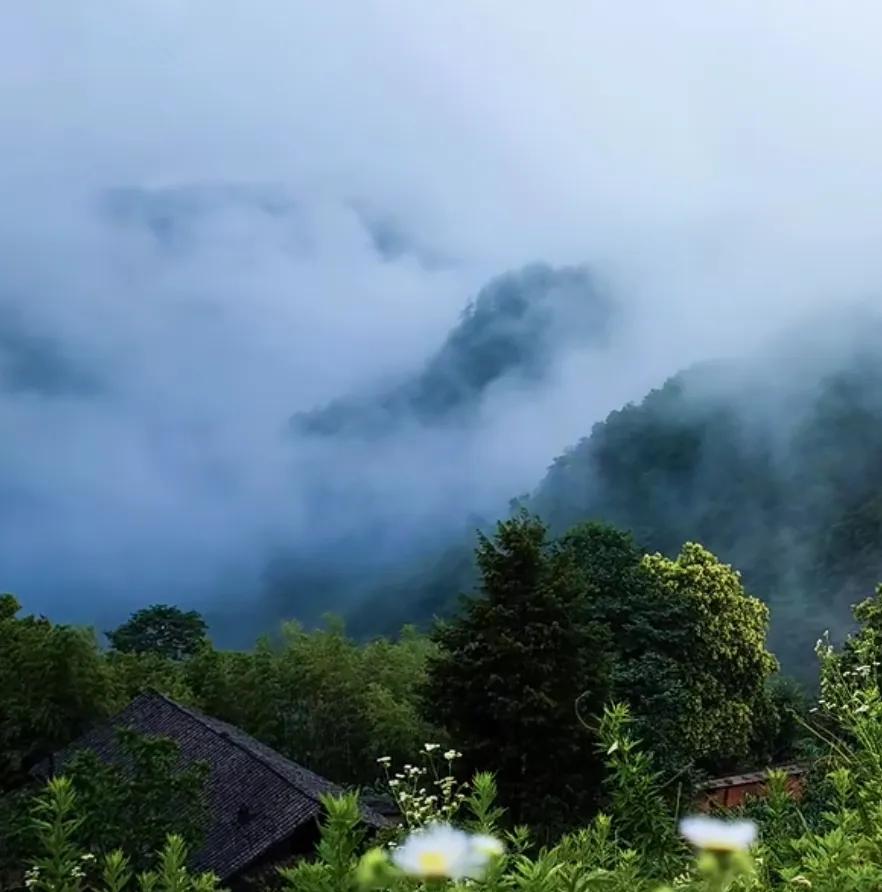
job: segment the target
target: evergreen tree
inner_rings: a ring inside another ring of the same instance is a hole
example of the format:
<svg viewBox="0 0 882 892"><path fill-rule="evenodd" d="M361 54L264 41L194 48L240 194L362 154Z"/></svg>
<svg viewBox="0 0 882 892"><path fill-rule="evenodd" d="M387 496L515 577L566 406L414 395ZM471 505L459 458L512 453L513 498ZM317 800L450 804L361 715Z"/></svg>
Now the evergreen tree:
<svg viewBox="0 0 882 892"><path fill-rule="evenodd" d="M495 770L502 795L515 820L549 825L573 822L591 806L596 794L598 765L591 735L577 714L599 714L606 692L603 632L587 615L582 574L569 549L547 542L547 529L541 521L523 513L499 524L494 539L480 535L476 556L481 579L480 596L465 599L459 616L436 630L435 639L440 651L430 662L426 699L431 716L446 728L472 767Z"/></svg>

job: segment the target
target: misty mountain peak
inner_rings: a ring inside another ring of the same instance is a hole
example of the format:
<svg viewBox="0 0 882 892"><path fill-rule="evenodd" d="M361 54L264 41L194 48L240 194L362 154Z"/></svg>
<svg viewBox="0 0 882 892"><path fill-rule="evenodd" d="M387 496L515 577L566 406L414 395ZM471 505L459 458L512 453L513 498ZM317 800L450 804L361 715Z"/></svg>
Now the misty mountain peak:
<svg viewBox="0 0 882 892"><path fill-rule="evenodd" d="M504 381L531 388L543 382L562 353L570 348L597 346L605 342L610 327L613 305L585 266L555 268L543 263L536 263L499 276L487 283L465 310L456 326L419 372L385 391L342 398L324 407L295 416L293 424L297 432L318 436L377 434L408 421L431 426L462 418L480 405L490 389Z"/></svg>

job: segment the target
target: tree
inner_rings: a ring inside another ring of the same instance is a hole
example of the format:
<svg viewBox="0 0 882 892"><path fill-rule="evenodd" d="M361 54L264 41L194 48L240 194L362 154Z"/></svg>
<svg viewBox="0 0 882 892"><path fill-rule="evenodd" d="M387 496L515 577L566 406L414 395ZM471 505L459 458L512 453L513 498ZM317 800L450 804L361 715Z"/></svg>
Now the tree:
<svg viewBox="0 0 882 892"><path fill-rule="evenodd" d="M185 672L189 661L181 661L170 659L154 652L128 653L113 651L107 655L107 661L120 702L127 703L141 693L151 691L163 694L181 703L199 706L198 701L187 683Z"/></svg>
<svg viewBox="0 0 882 892"><path fill-rule="evenodd" d="M677 665L688 644L688 609L684 600L671 598L661 591L656 578L651 572L631 534L602 523L590 522L575 526L562 537L561 544L572 556L582 573L586 608L592 620L607 630L603 644L607 653L609 698L629 706L635 733L653 753L658 767L678 771L684 761L681 743L665 718L677 714L686 695Z"/></svg>
<svg viewBox="0 0 882 892"><path fill-rule="evenodd" d="M0 791L11 788L24 779L30 766L77 737L93 723L111 713L117 706L111 676L92 631L63 625L54 625L45 619L31 616L17 617L21 606L11 594L0 597Z"/></svg>
<svg viewBox="0 0 882 892"><path fill-rule="evenodd" d="M718 653L701 646L702 635L722 644L721 630L730 636L757 636L755 640L764 642L767 614L765 607L745 594L739 576L699 546L687 545L677 562L643 555L630 534L601 523L585 523L571 529L562 539L583 571L591 616L608 630L610 698L629 705L637 736L650 748L657 765L671 775L690 765L717 769L743 758L767 759L789 751L799 733L794 714L804 710L797 685L785 679L766 685L770 655L745 649L758 660L756 685L741 691L731 687L724 693L730 704L746 699L751 706L747 749L742 736L734 748L708 745L708 741L683 737L678 717L688 713L707 674L707 665L696 665L696 657L730 667L737 650ZM722 624L712 629L707 624L713 614ZM740 724L736 732L741 735L747 730ZM674 575L680 582L671 585Z"/></svg>
<svg viewBox="0 0 882 892"><path fill-rule="evenodd" d="M179 660L192 655L198 650L206 635L207 626L202 616L196 611L185 612L174 606L157 604L134 612L127 622L106 634L114 650L125 653L155 653L170 659Z"/></svg>
<svg viewBox="0 0 882 892"><path fill-rule="evenodd" d="M589 522L575 526L562 537L561 544L573 557L583 575L584 593L592 620L601 624L609 631L608 643L616 665L623 665L649 652L675 653L684 646L685 604L663 596L631 534L604 523ZM622 680L617 680L614 665L611 680L613 699L623 702L629 700L629 689Z"/></svg>
<svg viewBox="0 0 882 892"><path fill-rule="evenodd" d="M591 736L577 715L577 700L587 714L599 712L606 692L602 632L586 615L582 574L568 549L549 544L545 525L539 520L524 513L499 524L492 540L480 534L476 555L481 578L480 596L464 599L460 615L436 630L434 637L440 652L430 660L425 700L428 714L446 728L472 768L496 771L501 794L515 821L529 821L547 826L576 818L589 808L595 792L599 767Z"/></svg>
<svg viewBox="0 0 882 892"><path fill-rule="evenodd" d="M378 779L377 757L389 755L397 762L409 761L426 741L438 739L438 732L423 718L419 706L419 693L425 675L427 656L434 649L427 637L406 628L395 642L384 639L361 644L351 640L341 622L329 616L324 627L309 632L296 623L283 624L281 641L260 640L252 653L220 652L206 646L181 665L185 681L201 709L242 728L289 757L341 783L370 784Z"/></svg>
<svg viewBox="0 0 882 892"><path fill-rule="evenodd" d="M767 709L767 681L777 669L777 662L765 646L768 621L768 606L745 592L739 574L700 545L688 542L674 561L659 554L644 557L643 564L656 583L660 595L675 608L682 625L675 653L653 652L632 665L631 675L649 682L638 699L637 711L645 715L652 714L670 750L679 751L681 759L716 767L738 762L748 754L754 734L754 720Z"/></svg>

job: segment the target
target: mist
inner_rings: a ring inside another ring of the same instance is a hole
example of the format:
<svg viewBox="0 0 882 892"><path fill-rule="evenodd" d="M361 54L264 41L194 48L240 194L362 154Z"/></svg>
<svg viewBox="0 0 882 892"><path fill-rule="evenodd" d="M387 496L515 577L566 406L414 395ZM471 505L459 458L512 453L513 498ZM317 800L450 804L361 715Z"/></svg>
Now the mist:
<svg viewBox="0 0 882 892"><path fill-rule="evenodd" d="M848 303L876 309L882 272L882 124L878 102L882 65L876 46L882 13L875 4L851 4L847 13L810 2L711 4L555 3L524 10L501 2L312 4L172 2L59 4L39 1L0 10L0 498L0 589L15 591L28 609L63 619L110 624L144 603L163 601L210 610L219 617L261 612L271 589L274 614L311 617L345 605L338 579L368 584L387 567L420 554L536 485L553 457L588 432L594 422L685 366L707 359L746 356L803 320ZM519 276L534 263L560 277L577 268L590 284L562 303L585 307L601 294L605 312L574 332L555 297L539 366L503 365L454 416L428 419L399 398L394 422L367 429L305 430L295 419L413 391L498 276Z"/></svg>

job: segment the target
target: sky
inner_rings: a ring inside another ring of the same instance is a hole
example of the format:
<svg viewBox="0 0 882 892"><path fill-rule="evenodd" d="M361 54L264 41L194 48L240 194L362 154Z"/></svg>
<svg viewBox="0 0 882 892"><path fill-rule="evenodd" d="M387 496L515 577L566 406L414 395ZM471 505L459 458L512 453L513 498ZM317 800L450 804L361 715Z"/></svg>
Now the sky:
<svg viewBox="0 0 882 892"><path fill-rule="evenodd" d="M851 301L875 305L882 276L882 61L877 48L882 12L877 3L770 2L463 2L234 0L128 0L116 3L34 1L0 8L0 591L14 590L28 609L76 621L112 622L143 603L248 603L261 597L269 556L289 549L305 559L351 536L385 559L420 530L459 524L536 485L553 457L609 412L695 360L747 353L797 320ZM500 382L467 425L429 429L412 424L370 441L312 441L291 433L289 418L347 395L376 392L419 373L484 285L531 262L588 268L618 309L603 343L563 344L540 383ZM321 584L308 597L322 604Z"/></svg>

